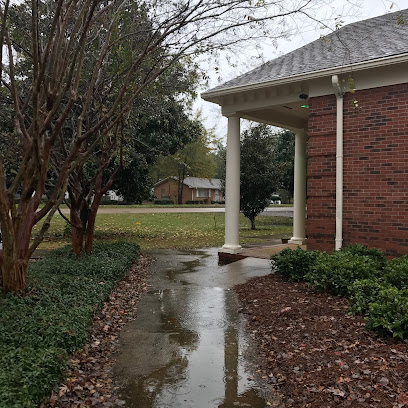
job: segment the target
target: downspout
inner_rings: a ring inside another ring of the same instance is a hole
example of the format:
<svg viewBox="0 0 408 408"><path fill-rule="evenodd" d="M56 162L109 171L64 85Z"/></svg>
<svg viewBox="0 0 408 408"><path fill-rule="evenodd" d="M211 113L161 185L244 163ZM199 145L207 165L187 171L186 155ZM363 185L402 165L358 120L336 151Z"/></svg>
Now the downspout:
<svg viewBox="0 0 408 408"><path fill-rule="evenodd" d="M336 251L341 249L343 241L343 233L342 229L343 219L343 96L344 94L337 75L332 75L332 83L337 101L336 137L336 225L335 248Z"/></svg>

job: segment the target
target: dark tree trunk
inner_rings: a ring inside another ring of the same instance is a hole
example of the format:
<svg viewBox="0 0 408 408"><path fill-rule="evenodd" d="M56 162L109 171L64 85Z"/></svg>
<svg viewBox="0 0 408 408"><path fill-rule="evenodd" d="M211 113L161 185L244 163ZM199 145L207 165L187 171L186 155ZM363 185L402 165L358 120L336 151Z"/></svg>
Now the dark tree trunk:
<svg viewBox="0 0 408 408"><path fill-rule="evenodd" d="M34 223L29 210L30 206L30 198L21 203L21 216L13 224L9 218L2 229L3 248L1 252L0 261L0 265L2 277L2 287L3 293L14 292L24 292L26 287L26 278L28 262L30 255L29 250L31 234Z"/></svg>
<svg viewBox="0 0 408 408"><path fill-rule="evenodd" d="M2 253L0 259L0 265L2 273L2 289L4 294L11 292L20 292L25 290L27 267L27 262L18 259L17 252L18 252L13 239L9 239L4 241Z"/></svg>
<svg viewBox="0 0 408 408"><path fill-rule="evenodd" d="M77 255L81 253L83 248L84 234L83 226L81 221L80 212L80 208L73 208L71 203L70 215L71 231L72 248L73 252Z"/></svg>
<svg viewBox="0 0 408 408"><path fill-rule="evenodd" d="M180 172L179 170L178 185L178 204L183 204L182 199L183 201L183 191L185 175L185 166L183 166L181 170Z"/></svg>
<svg viewBox="0 0 408 408"><path fill-rule="evenodd" d="M256 229L255 226L255 220L256 216L252 215L250 218L251 224L251 230L255 230Z"/></svg>
<svg viewBox="0 0 408 408"><path fill-rule="evenodd" d="M95 230L96 219L97 213L103 194L104 193L95 193L94 199L90 208L88 215L85 237L85 250L87 254L91 254L93 249L93 245Z"/></svg>
<svg viewBox="0 0 408 408"><path fill-rule="evenodd" d="M71 243L73 252L78 255L82 252L84 244L84 233L86 228L88 207L87 203L84 197L83 190L81 183L81 174L75 171L71 176L70 185L68 189L70 200L70 217L69 222L71 226Z"/></svg>

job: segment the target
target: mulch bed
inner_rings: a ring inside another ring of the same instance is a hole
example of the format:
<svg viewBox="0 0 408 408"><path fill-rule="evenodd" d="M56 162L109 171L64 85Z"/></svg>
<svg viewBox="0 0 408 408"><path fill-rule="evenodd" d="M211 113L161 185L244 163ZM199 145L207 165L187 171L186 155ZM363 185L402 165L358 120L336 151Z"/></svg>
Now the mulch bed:
<svg viewBox="0 0 408 408"><path fill-rule="evenodd" d="M376 407L380 408L395 407L408 407L408 342L398 342L392 339L385 339L365 330L363 317L348 315L347 299L317 292L314 288L303 283L293 283L285 281L279 276L272 274L267 276L256 278L235 287L241 306L241 312L246 316L248 332L254 340L256 356L252 364L258 377L268 384L268 388L275 397L268 405L283 407Z"/></svg>
<svg viewBox="0 0 408 408"><path fill-rule="evenodd" d="M119 342L119 332L124 325L135 318L137 311L137 306L140 298L148 286L149 267L151 263L151 258L140 256L129 272L112 293L109 299L104 305L103 310L95 317L90 333L89 341L82 350L73 353L69 359L69 371L65 382L57 387L48 401L40 406L43 408L67 407L71 408L82 407L121 407L125 402L121 400L116 395L112 380L112 372L114 364L113 354L117 351Z"/></svg>

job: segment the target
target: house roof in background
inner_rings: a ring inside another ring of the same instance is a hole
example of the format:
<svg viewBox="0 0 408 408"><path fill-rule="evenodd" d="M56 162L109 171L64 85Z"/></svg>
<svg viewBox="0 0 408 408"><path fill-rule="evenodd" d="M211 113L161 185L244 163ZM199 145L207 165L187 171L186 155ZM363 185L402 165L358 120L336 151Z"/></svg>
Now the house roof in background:
<svg viewBox="0 0 408 408"><path fill-rule="evenodd" d="M188 185L191 188L204 188L217 189L221 189L221 181L222 180L213 178L214 179L200 178L192 177L188 177L184 179L184 184Z"/></svg>
<svg viewBox="0 0 408 408"><path fill-rule="evenodd" d="M221 181L222 180L213 178L213 179L202 178L192 177L186 177L184 180L184 184L191 188L202 188L217 189L221 189ZM170 179L177 181L177 177L168 177L168 178L161 180L157 183L154 185L157 186Z"/></svg>
<svg viewBox="0 0 408 408"><path fill-rule="evenodd" d="M353 23L345 26L328 35L323 37L289 53L268 62L236 78L218 86L204 93L209 93L291 77L323 70L376 60L408 53L408 9ZM397 20L401 16L405 24L398 24Z"/></svg>

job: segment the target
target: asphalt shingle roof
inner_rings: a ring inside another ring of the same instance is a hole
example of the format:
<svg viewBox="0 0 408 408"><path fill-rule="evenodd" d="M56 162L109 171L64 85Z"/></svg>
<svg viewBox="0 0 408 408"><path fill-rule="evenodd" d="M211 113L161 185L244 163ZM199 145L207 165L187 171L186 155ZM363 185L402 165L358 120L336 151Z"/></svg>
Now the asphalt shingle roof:
<svg viewBox="0 0 408 408"><path fill-rule="evenodd" d="M184 184L188 185L191 188L202 188L217 189L221 189L221 180L219 179L195 178L197 177L186 177L184 180Z"/></svg>
<svg viewBox="0 0 408 408"><path fill-rule="evenodd" d="M221 189L221 180L216 178L210 179L204 178L190 177L186 177L184 180L184 184L190 187L191 188L196 188ZM157 186L169 179L172 179L177 181L177 177L168 177L168 178L161 180L153 186Z"/></svg>
<svg viewBox="0 0 408 408"><path fill-rule="evenodd" d="M265 82L337 67L408 53L408 9L361 21L347 25L330 34L289 53L268 62L238 77L208 91L210 92ZM403 16L404 24L397 24L398 16Z"/></svg>

